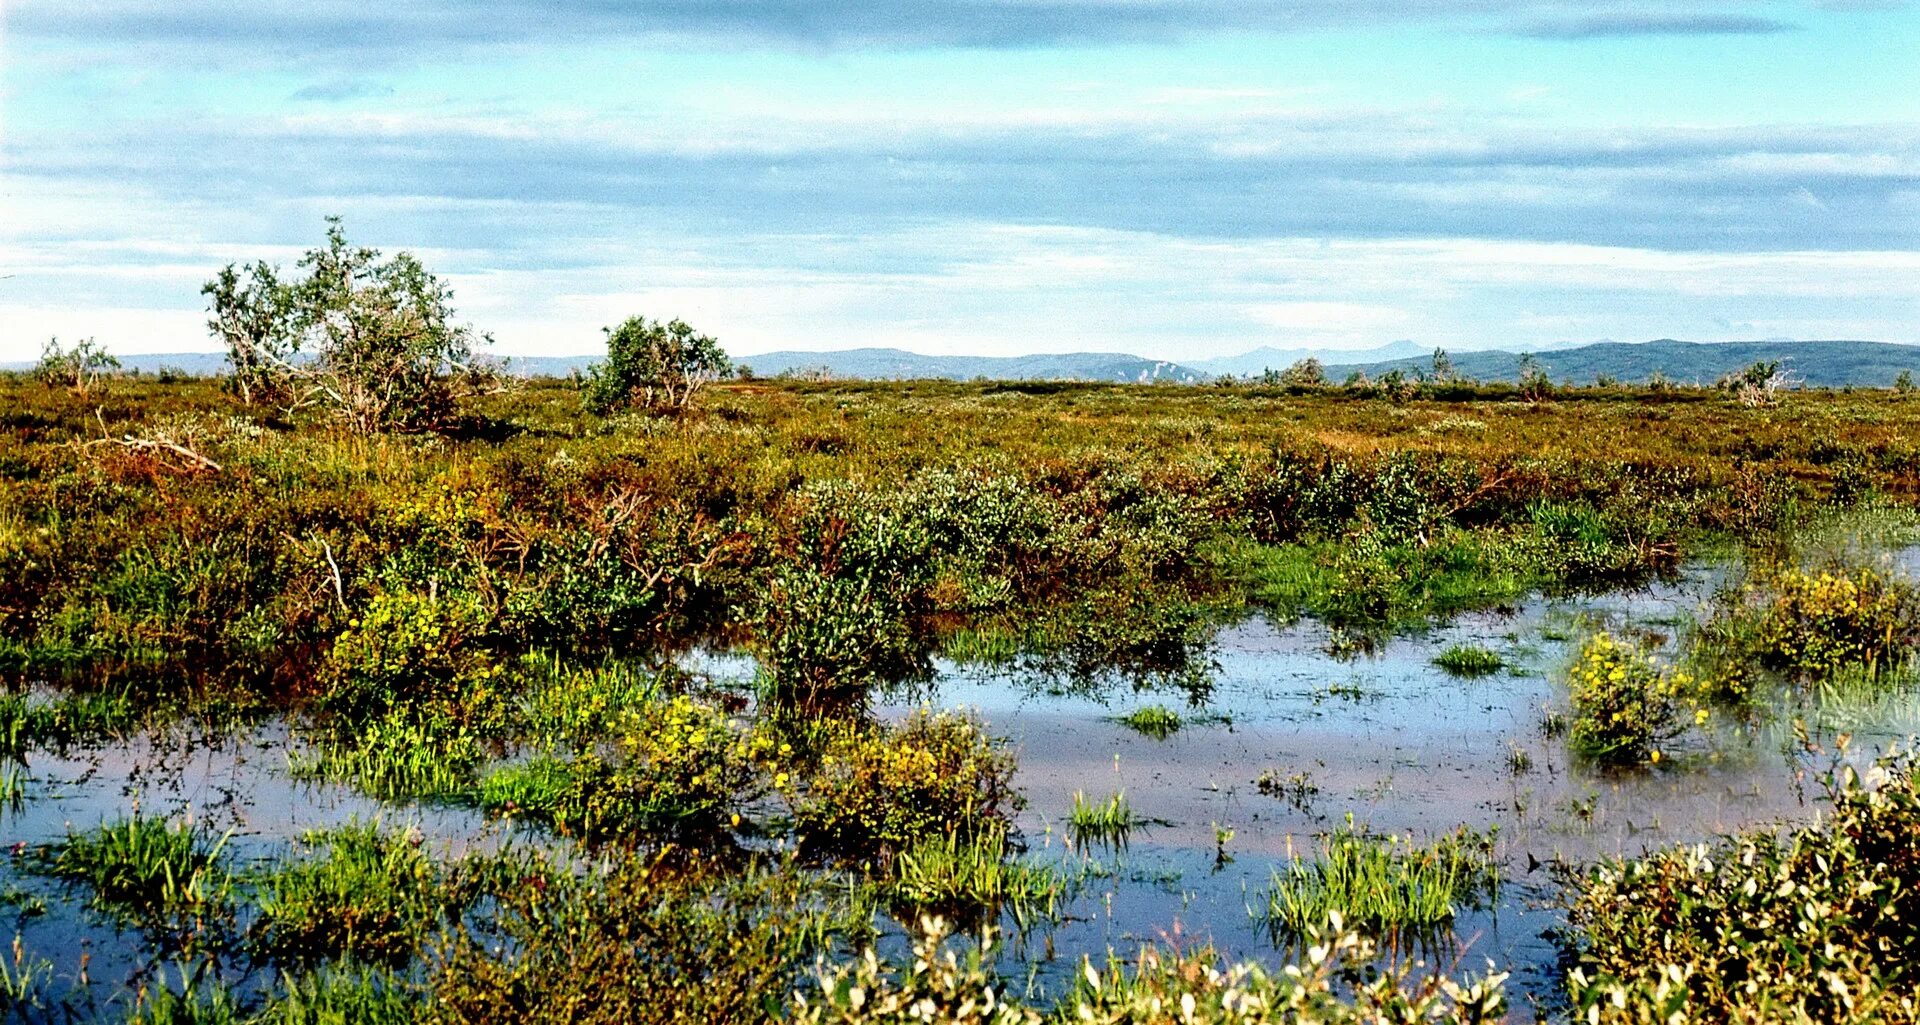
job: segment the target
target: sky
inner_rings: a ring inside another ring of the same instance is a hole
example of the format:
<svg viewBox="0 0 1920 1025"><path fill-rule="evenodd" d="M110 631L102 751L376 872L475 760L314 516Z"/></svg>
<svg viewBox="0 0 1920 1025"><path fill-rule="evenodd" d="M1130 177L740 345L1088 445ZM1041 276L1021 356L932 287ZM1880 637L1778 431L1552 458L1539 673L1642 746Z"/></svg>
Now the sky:
<svg viewBox="0 0 1920 1025"><path fill-rule="evenodd" d="M458 311L507 355L596 352L603 327L635 314L686 319L736 353L884 345L931 353L1123 352L1174 360L1228 356L1261 346L1359 348L1405 339L1447 349L1529 348L1589 340L1835 338L1920 342L1920 4L1901 2L1442 0L387 0L0 0L0 361L34 358L47 337L94 337L120 353L212 350L199 286L229 261L295 262L337 213L355 243L412 251L453 286Z"/></svg>

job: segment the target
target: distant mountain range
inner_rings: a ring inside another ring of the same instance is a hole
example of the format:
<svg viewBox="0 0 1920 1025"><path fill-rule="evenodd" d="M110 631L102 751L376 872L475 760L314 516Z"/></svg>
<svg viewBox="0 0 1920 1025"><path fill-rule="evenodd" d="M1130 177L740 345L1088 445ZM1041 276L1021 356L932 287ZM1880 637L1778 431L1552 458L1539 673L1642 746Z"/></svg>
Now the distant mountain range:
<svg viewBox="0 0 1920 1025"><path fill-rule="evenodd" d="M1602 342L1535 354L1540 366L1554 382L1568 380L1587 385L1603 374L1625 382L1640 382L1657 372L1677 382L1710 384L1724 374L1741 370L1757 361L1778 361L1797 380L1814 387L1883 387L1891 385L1902 371L1920 372L1920 345L1847 340L1728 342L1702 343L1663 339L1641 343ZM1504 350L1449 353L1456 374L1485 381L1517 381L1522 355ZM1364 363L1327 363L1326 376L1338 382L1357 370L1373 377L1398 369L1408 373L1431 370L1431 352L1423 357Z"/></svg>
<svg viewBox="0 0 1920 1025"><path fill-rule="evenodd" d="M1303 358L1318 358L1336 383L1357 371L1375 377L1392 371L1429 372L1432 364L1432 349L1407 340L1368 350L1260 349L1235 357L1175 363L1116 353L1066 353L1008 357L932 356L885 347L818 352L773 352L735 358L761 376L817 371L834 379L974 379L1200 383L1222 374L1257 376L1266 369L1282 370ZM1920 372L1920 345L1849 340L1721 342L1700 343L1664 339L1639 343L1601 342L1537 349L1536 358L1552 380L1586 384L1603 375L1634 383L1658 372L1680 383L1707 383L1759 360L1780 360L1797 379L1817 387L1889 386L1902 371ZM1523 355L1505 349L1450 352L1455 373L1483 381L1517 380ZM195 352L120 356L124 368L150 373L170 369L190 374L213 374L225 369L223 354ZM510 370L527 376L563 376L599 361L597 355L511 358ZM0 369L23 369L32 363L13 363Z"/></svg>

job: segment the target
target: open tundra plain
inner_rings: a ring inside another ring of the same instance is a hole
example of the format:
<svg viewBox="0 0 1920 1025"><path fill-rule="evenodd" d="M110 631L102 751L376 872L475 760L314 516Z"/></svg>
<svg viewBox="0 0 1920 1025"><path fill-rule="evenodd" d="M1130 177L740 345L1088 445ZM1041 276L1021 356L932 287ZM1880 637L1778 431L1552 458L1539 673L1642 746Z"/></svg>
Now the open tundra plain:
<svg viewBox="0 0 1920 1025"><path fill-rule="evenodd" d="M69 385L0 379L0 831L10 846L0 863L0 1019L25 1022L1272 1021L1915 1021L1920 775L1902 738L1919 726L1920 400L1902 392L1392 383L1186 386L730 381L669 412L595 411L594 381L539 379L484 389L427 429L360 432L207 379L103 376Z"/></svg>

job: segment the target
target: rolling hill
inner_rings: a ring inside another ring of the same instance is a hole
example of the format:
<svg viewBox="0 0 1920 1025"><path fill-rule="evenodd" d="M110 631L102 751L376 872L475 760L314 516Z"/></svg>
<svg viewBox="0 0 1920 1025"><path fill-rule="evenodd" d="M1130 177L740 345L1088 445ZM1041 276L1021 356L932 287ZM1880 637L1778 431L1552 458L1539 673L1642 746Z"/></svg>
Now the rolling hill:
<svg viewBox="0 0 1920 1025"><path fill-rule="evenodd" d="M1396 370L1424 373L1431 369L1431 351L1409 341L1367 350L1258 349L1237 357L1176 363L1117 353L1067 353L1004 357L922 355L894 348L867 348L820 352L772 352L735 358L762 377L822 370L827 377L848 379L974 379L1202 383L1220 374L1257 375L1263 368L1281 369L1309 355L1324 362L1328 378L1337 382L1358 371L1374 377ZM1759 360L1780 360L1796 379L1814 387L1886 387L1904 370L1920 371L1920 345L1850 340L1807 341L1693 342L1664 339L1640 343L1601 342L1539 351L1535 357L1552 380L1590 383L1602 375L1637 383L1657 372L1681 383L1707 383ZM1505 349L1450 352L1456 373L1483 381L1517 380L1522 354ZM190 374L214 374L225 368L222 353L189 352L120 356L124 368L151 374L165 368ZM513 357L508 366L515 374L563 376L594 364L599 355ZM11 363L0 369L25 369L32 363Z"/></svg>

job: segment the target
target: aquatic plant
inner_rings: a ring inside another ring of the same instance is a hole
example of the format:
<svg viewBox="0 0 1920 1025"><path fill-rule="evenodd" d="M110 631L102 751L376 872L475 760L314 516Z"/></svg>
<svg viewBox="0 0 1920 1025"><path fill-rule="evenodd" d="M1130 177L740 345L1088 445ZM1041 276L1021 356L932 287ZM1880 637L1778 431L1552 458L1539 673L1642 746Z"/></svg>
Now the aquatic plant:
<svg viewBox="0 0 1920 1025"><path fill-rule="evenodd" d="M1434 664L1452 675L1471 678L1489 675L1504 669L1506 662L1499 654L1483 646L1468 644L1453 644L1432 659Z"/></svg>
<svg viewBox="0 0 1920 1025"><path fill-rule="evenodd" d="M90 830L70 834L66 838L36 852L28 867L55 877L84 884L92 891L91 902L96 906L141 920L181 922L217 914L229 906L231 881L220 859L228 837L213 838L190 820L171 821L137 814Z"/></svg>
<svg viewBox="0 0 1920 1025"><path fill-rule="evenodd" d="M1072 888L1071 878L1056 866L1014 858L1004 831L993 829L966 836L951 834L924 838L894 856L884 887L889 898L909 912L929 912L970 917L1004 910L1022 924L1054 915Z"/></svg>
<svg viewBox="0 0 1920 1025"><path fill-rule="evenodd" d="M1164 740L1180 729L1184 724L1181 716L1173 710L1161 705L1150 705L1136 709L1116 719L1123 725L1139 734L1158 740Z"/></svg>
<svg viewBox="0 0 1920 1025"><path fill-rule="evenodd" d="M306 750L290 749L286 755L289 774L295 779L355 786L371 796L389 800L411 798L446 798L465 792L480 756L475 738L454 724L420 720L403 711L392 710L356 728L342 726L331 736L323 736Z"/></svg>
<svg viewBox="0 0 1920 1025"><path fill-rule="evenodd" d="M1708 717L1708 711L1695 700L1694 678L1687 671L1661 668L1649 657L1603 632L1588 638L1568 675L1573 716L1566 735L1575 753L1599 763L1638 764L1662 757L1661 746Z"/></svg>
<svg viewBox="0 0 1920 1025"><path fill-rule="evenodd" d="M1459 908L1490 894L1498 882L1498 871L1492 859L1492 837L1465 830L1422 846L1405 837L1375 835L1346 825L1325 837L1319 856L1274 873L1259 918L1278 935L1300 937L1335 914L1357 927L1381 933L1420 932L1450 923Z"/></svg>
<svg viewBox="0 0 1920 1025"><path fill-rule="evenodd" d="M246 937L249 948L262 958L299 963L345 956L366 963L397 965L418 954L425 938L459 905L433 859L420 850L417 835L382 830L376 823L356 823L303 835L299 843L316 854L277 865L253 879L256 915Z"/></svg>
<svg viewBox="0 0 1920 1025"><path fill-rule="evenodd" d="M29 956L19 935L15 935L8 956L0 957L0 1021L17 1016L24 1020L29 1012L46 1009L46 992L53 978L54 966L47 958Z"/></svg>
<svg viewBox="0 0 1920 1025"><path fill-rule="evenodd" d="M1869 566L1848 572L1784 570L1770 576L1765 585L1769 596L1759 616L1757 646L1763 663L1801 679L1816 679L1853 666L1887 670L1906 658L1920 642L1920 592L1912 584Z"/></svg>
<svg viewBox="0 0 1920 1025"><path fill-rule="evenodd" d="M569 759L543 755L496 768L481 781L476 795L482 806L495 813L525 816L546 821L564 833L594 841L662 834L715 831L726 826L739 808L772 786L788 783L788 773L777 769L768 780L761 764L780 755L780 743L766 731L748 728L717 708L686 694L626 707L611 736Z"/></svg>
<svg viewBox="0 0 1920 1025"><path fill-rule="evenodd" d="M1068 822L1069 833L1077 843L1100 842L1124 844L1133 828L1143 823L1133 811L1123 790L1111 795L1104 800L1089 799L1083 791L1076 791Z"/></svg>
<svg viewBox="0 0 1920 1025"><path fill-rule="evenodd" d="M24 766L16 762L0 760L0 812L16 811L24 804L27 779Z"/></svg>
<svg viewBox="0 0 1920 1025"><path fill-rule="evenodd" d="M126 1025L248 1025L248 1018L240 1002L228 985L215 978L209 978L183 964L177 966L180 983L178 990L169 984L163 967L149 983L139 988L133 996L133 1005L125 1019Z"/></svg>
<svg viewBox="0 0 1920 1025"><path fill-rule="evenodd" d="M815 769L802 780L776 780L791 804L795 829L805 845L814 850L856 857L871 857L905 849L924 836L947 833L968 834L1003 828L1020 801L1011 783L1015 763L1003 740L991 736L977 717L966 713L918 711L895 727L843 724L830 727Z"/></svg>
<svg viewBox="0 0 1920 1025"><path fill-rule="evenodd" d="M248 1025L410 1025L427 1017L417 986L405 978L389 971L351 964L327 965L312 971L284 975L259 1013L253 1016Z"/></svg>

